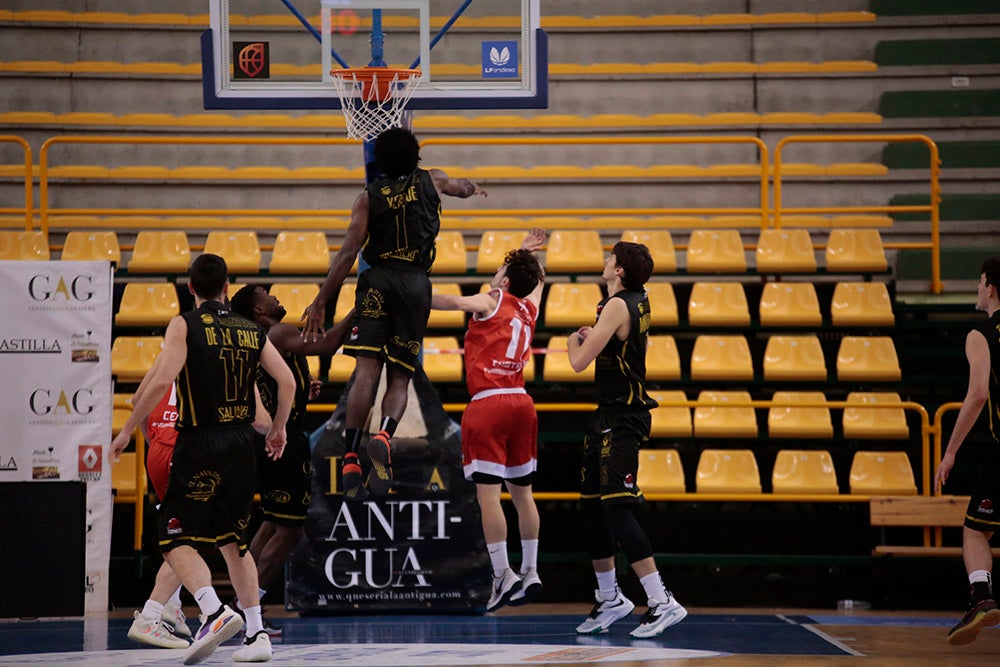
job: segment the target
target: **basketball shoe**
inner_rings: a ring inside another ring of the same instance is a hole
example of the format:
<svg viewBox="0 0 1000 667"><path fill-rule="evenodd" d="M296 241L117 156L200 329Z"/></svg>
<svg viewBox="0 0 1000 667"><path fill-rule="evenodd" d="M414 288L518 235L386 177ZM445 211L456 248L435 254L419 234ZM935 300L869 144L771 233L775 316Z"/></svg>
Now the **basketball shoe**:
<svg viewBox="0 0 1000 667"><path fill-rule="evenodd" d="M594 634L606 631L613 623L630 615L636 605L623 595L619 588L615 588L615 597L610 600L603 600L599 590L595 590L595 596L596 602L587 619L576 628L577 634Z"/></svg>
<svg viewBox="0 0 1000 667"><path fill-rule="evenodd" d="M385 496L391 487L393 479L391 464L391 449L388 432L380 431L366 444L366 449L371 462L371 470L368 476L368 488L371 493L377 496Z"/></svg>

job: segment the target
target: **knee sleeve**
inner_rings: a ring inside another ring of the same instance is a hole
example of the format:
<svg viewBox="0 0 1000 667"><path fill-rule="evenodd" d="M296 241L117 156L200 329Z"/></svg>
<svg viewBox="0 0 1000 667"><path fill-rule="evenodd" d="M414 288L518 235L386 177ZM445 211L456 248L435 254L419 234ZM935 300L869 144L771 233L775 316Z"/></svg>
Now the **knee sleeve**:
<svg viewBox="0 0 1000 667"><path fill-rule="evenodd" d="M623 503L604 507L604 511L614 537L622 548L630 564L652 556L653 554L651 545L647 536L635 517L631 506Z"/></svg>
<svg viewBox="0 0 1000 667"><path fill-rule="evenodd" d="M596 560L613 557L615 552L615 539L604 512L604 508L600 499L581 499L581 512L586 546L592 560Z"/></svg>

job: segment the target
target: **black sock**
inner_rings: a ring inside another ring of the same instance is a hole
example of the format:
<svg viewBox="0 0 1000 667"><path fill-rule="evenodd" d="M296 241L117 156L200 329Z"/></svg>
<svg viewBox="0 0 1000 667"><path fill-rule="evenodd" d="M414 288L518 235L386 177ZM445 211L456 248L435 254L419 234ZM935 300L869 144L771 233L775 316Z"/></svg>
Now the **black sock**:
<svg viewBox="0 0 1000 667"><path fill-rule="evenodd" d="M359 429L345 429L345 437L346 453L357 453L360 444L361 434Z"/></svg>
<svg viewBox="0 0 1000 667"><path fill-rule="evenodd" d="M398 424L397 420L391 417L385 417L382 423L381 430L387 433L390 438L393 436Z"/></svg>

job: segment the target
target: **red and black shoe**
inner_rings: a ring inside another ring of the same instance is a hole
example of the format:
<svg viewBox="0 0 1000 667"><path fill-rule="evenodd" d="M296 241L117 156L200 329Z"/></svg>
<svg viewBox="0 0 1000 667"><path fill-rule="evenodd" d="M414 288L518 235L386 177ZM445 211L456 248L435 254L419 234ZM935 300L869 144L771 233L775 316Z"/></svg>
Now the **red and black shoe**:
<svg viewBox="0 0 1000 667"><path fill-rule="evenodd" d="M385 496L391 487L393 479L391 464L391 456L390 435L385 431L381 431L367 442L366 448L371 464L371 469L368 476L367 485L370 492L378 496Z"/></svg>
<svg viewBox="0 0 1000 667"><path fill-rule="evenodd" d="M963 645L973 642L983 628L1000 624L1000 610L993 599L987 598L970 602L970 608L961 621L950 630L947 637L950 644L957 645Z"/></svg>
<svg viewBox="0 0 1000 667"><path fill-rule="evenodd" d="M363 484L363 475L358 456L356 452L350 452L345 454L342 468L342 478L341 482L344 495L346 499L351 502L359 502L365 500L368 494Z"/></svg>

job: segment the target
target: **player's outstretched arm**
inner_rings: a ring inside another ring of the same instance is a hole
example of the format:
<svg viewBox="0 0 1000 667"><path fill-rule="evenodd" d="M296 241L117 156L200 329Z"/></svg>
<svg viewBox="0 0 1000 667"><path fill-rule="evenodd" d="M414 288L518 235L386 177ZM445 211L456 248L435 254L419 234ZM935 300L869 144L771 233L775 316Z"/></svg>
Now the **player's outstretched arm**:
<svg viewBox="0 0 1000 667"><path fill-rule="evenodd" d="M487 196L486 191L479 186L476 182L463 178L454 178L450 177L443 170L432 168L429 171L438 193L460 198L467 198L476 195Z"/></svg>

